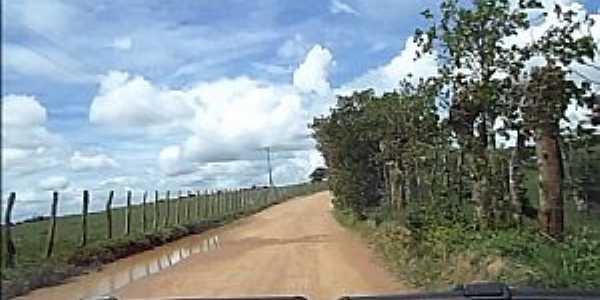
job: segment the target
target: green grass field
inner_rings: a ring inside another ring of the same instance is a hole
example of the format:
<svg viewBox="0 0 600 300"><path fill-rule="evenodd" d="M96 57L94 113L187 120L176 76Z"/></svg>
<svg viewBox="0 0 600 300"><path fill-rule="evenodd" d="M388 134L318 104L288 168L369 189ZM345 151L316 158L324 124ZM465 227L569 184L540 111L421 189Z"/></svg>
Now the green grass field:
<svg viewBox="0 0 600 300"><path fill-rule="evenodd" d="M13 237L17 251L17 265L23 265L35 264L45 259L45 251L50 219L36 222L18 224L12 229ZM60 259L66 258L79 246L81 238L81 216L77 215L57 217L54 251L53 257ZM88 214L88 244L93 244L106 239L107 229L106 212ZM125 237L125 207L112 209L112 226L113 238ZM142 205L137 204L132 206L131 227L131 236L142 232ZM146 205L147 232L153 232L154 210L154 203ZM185 207L180 204L179 211L182 224L197 220L196 216L195 205L192 205L191 220L184 220L185 214ZM169 223L168 227L175 225L176 213L174 201L171 200ZM159 204L161 214L159 218L160 228L165 228L164 223L166 212L166 206L164 202ZM206 201L205 198L198 201ZM6 252L5 246L2 252ZM200 213L204 214L202 208Z"/></svg>

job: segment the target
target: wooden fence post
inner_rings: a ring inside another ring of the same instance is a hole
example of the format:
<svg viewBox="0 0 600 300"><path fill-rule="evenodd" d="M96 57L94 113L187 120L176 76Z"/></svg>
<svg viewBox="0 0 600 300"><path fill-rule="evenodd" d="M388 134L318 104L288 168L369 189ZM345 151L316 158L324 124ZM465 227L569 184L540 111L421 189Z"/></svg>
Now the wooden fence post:
<svg viewBox="0 0 600 300"><path fill-rule="evenodd" d="M212 194L211 192L207 192L206 194L205 192L205 196L203 200L204 203L203 208L203 218L205 219L209 219L210 217L210 202Z"/></svg>
<svg viewBox="0 0 600 300"><path fill-rule="evenodd" d="M16 249L12 237L11 228L13 225L11 222L12 211L16 198L16 192L11 192L8 199L7 204L7 208L5 213L4 236L6 243L6 249L7 253L6 262L6 267L11 268L15 267Z"/></svg>
<svg viewBox="0 0 600 300"><path fill-rule="evenodd" d="M219 190L215 190L214 196L212 200L213 212L213 218L217 218L219 215L219 207L220 203L219 200L220 196L220 192Z"/></svg>
<svg viewBox="0 0 600 300"><path fill-rule="evenodd" d="M200 206L202 199L202 193L201 195L200 191L196 191L196 219L199 219L200 217Z"/></svg>
<svg viewBox="0 0 600 300"><path fill-rule="evenodd" d="M147 191L144 191L143 193L142 206L142 232L145 232L147 228L147 224L146 209L147 195Z"/></svg>
<svg viewBox="0 0 600 300"><path fill-rule="evenodd" d="M82 226L82 233L80 246L82 247L86 246L87 242L88 228L87 224L87 220L89 201L89 191L85 190L83 192L83 202L81 222Z"/></svg>
<svg viewBox="0 0 600 300"><path fill-rule="evenodd" d="M245 192L246 192L244 188L243 188L241 189L240 190L240 201L239 199L240 206L240 210L243 212L245 212L244 202L245 200Z"/></svg>
<svg viewBox="0 0 600 300"><path fill-rule="evenodd" d="M188 190L188 195L186 201L185 210L185 214L186 222L190 222L190 206L193 199L193 194L189 191Z"/></svg>
<svg viewBox="0 0 600 300"><path fill-rule="evenodd" d="M132 191L127 191L126 207L125 216L125 234L127 237L130 233L131 225L131 205Z"/></svg>
<svg viewBox="0 0 600 300"><path fill-rule="evenodd" d="M166 206L166 211L164 225L165 228L168 227L169 223L170 215L170 191L167 191L166 194L166 200L165 198Z"/></svg>
<svg viewBox="0 0 600 300"><path fill-rule="evenodd" d="M209 216L207 216L211 219L213 219L214 215L214 202L216 195L216 194L214 190L212 190L209 196L208 207Z"/></svg>
<svg viewBox="0 0 600 300"><path fill-rule="evenodd" d="M178 193L177 197L175 201L175 224L178 225L179 225L180 221L180 212L179 205L181 198L181 191L178 191Z"/></svg>
<svg viewBox="0 0 600 300"><path fill-rule="evenodd" d="M230 191L227 189L226 188L224 195L223 193L224 198L223 196L224 207L224 211L223 215L226 216L228 215L230 210L229 209Z"/></svg>
<svg viewBox="0 0 600 300"><path fill-rule="evenodd" d="M248 198L249 192L247 189L243 189L245 190L242 190L242 210L246 211L246 206Z"/></svg>
<svg viewBox="0 0 600 300"><path fill-rule="evenodd" d="M233 189L231 193L232 211L233 214L237 213L237 205L238 193L237 189Z"/></svg>
<svg viewBox="0 0 600 300"><path fill-rule="evenodd" d="M248 200L249 194L249 190L245 189L242 192L242 208L245 212L246 210L246 208Z"/></svg>
<svg viewBox="0 0 600 300"><path fill-rule="evenodd" d="M223 216L224 208L223 203L224 205L223 196L224 196L223 191L219 191L217 195L217 217L219 218Z"/></svg>
<svg viewBox="0 0 600 300"><path fill-rule="evenodd" d="M231 214L235 214L237 211L237 190L233 189L232 191L231 189L231 201L230 199L231 205Z"/></svg>
<svg viewBox="0 0 600 300"><path fill-rule="evenodd" d="M109 196L106 205L107 230L106 237L108 239L112 239L112 230L113 226L112 225L112 207L111 209L113 199L114 197L114 191L112 190L110 191L109 192Z"/></svg>
<svg viewBox="0 0 600 300"><path fill-rule="evenodd" d="M223 194L223 199L222 197L223 205L223 216L227 216L227 214L229 211L228 205L229 199L229 190L225 190L225 191Z"/></svg>
<svg viewBox="0 0 600 300"><path fill-rule="evenodd" d="M53 191L53 198L51 208L51 218L50 223L47 240L47 245L45 254L45 258L50 258L52 255L54 244L54 240L56 228L56 218L59 195L57 191Z"/></svg>
<svg viewBox="0 0 600 300"><path fill-rule="evenodd" d="M213 218L218 217L219 213L219 201L218 201L220 196L218 190L216 190L214 196L212 200L212 206Z"/></svg>
<svg viewBox="0 0 600 300"><path fill-rule="evenodd" d="M239 210L243 212L244 210L243 202L244 200L244 191L245 193L244 189L240 189L239 192Z"/></svg>
<svg viewBox="0 0 600 300"><path fill-rule="evenodd" d="M229 214L235 214L237 209L236 207L237 195L237 191L234 189L232 189L230 193L231 194L230 199L231 204L230 207L231 213Z"/></svg>
<svg viewBox="0 0 600 300"><path fill-rule="evenodd" d="M223 211L223 216L227 216L229 211L229 207L228 209L229 203L229 190L225 190L224 194L223 195L223 206L224 204Z"/></svg>
<svg viewBox="0 0 600 300"><path fill-rule="evenodd" d="M156 189L155 191L154 212L153 226L155 231L158 230L159 224L159 214L160 216L159 209L159 193Z"/></svg>
<svg viewBox="0 0 600 300"><path fill-rule="evenodd" d="M232 215L234 212L234 206L235 190L231 189L228 194L229 194L228 200L229 204L229 209L228 207L229 212L228 215Z"/></svg>
<svg viewBox="0 0 600 300"><path fill-rule="evenodd" d="M206 220L210 219L211 215L211 203L213 195L213 191L211 190L205 190L206 192L204 202L205 200L204 209L205 209L204 216Z"/></svg>

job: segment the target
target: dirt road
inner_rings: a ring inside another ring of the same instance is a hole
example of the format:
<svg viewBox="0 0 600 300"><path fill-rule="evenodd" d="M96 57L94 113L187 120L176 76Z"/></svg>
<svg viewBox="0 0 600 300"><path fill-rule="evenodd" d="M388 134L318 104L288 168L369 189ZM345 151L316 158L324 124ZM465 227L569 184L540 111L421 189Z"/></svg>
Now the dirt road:
<svg viewBox="0 0 600 300"><path fill-rule="evenodd" d="M103 271L78 278L71 283L56 287L39 290L22 299L70 299L77 299L85 295L110 293L122 299L174 297L211 297L277 295L304 295L314 299L333 299L346 294L378 294L405 291L402 283L398 282L379 265L369 249L355 236L337 224L330 214L330 195L326 192L276 205L258 214L222 228L184 239L172 245L128 258L107 266Z"/></svg>

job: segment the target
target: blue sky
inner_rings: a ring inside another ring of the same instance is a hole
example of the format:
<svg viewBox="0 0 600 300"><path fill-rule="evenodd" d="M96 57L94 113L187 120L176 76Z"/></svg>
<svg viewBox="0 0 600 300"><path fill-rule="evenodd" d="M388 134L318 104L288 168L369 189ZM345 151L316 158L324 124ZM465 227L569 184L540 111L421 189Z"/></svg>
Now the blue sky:
<svg viewBox="0 0 600 300"><path fill-rule="evenodd" d="M435 61L412 62L414 48L409 38L416 27L423 25L419 12L426 8L437 8L438 0L389 0L367 1L336 0L286 1L58 1L2 1L2 92L3 114L11 114L14 120L3 125L3 198L8 190L17 191L23 206L18 215L31 215L46 205L50 190L60 189L66 197L63 213L77 210L77 198L82 189L89 189L99 199L91 205L100 208L109 189L141 191L147 189L178 190L232 187L266 183L263 146L272 146L274 150L275 181L280 184L300 181L322 161L308 135L307 124L313 116L326 113L336 94L367 87L389 90L408 73L428 75L435 71ZM598 12L599 0L580 1L589 12Z"/></svg>

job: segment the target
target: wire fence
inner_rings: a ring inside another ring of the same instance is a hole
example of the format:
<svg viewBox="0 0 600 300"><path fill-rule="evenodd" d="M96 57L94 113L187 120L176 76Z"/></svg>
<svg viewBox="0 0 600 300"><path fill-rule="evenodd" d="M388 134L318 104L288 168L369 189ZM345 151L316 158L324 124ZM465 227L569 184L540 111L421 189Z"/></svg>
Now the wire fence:
<svg viewBox="0 0 600 300"><path fill-rule="evenodd" d="M316 192L324 189L325 185L308 183L278 187L268 187L202 192L173 193L169 191L143 192L141 203L132 204L133 193L129 190L126 194L126 203L124 207L114 207L115 191L108 191L105 199L91 199L89 191L83 191L81 197L81 213L76 215L58 216L57 214L61 199L59 192L54 192L48 202L49 216L14 224L12 218L12 212L19 204L17 193L10 193L7 202L2 225L2 268L10 269L37 264L44 260L60 257L64 258L74 251L95 243L117 239L132 238L171 229L178 226L211 222L259 210L270 205L295 197ZM90 201L104 201L104 211L89 212Z"/></svg>

